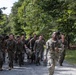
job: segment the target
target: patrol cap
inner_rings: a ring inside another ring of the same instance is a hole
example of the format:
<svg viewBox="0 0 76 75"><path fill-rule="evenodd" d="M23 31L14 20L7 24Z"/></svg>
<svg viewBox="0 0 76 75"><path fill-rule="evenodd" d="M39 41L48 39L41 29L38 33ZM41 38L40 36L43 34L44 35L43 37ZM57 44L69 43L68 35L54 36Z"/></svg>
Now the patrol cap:
<svg viewBox="0 0 76 75"><path fill-rule="evenodd" d="M56 35L60 35L60 31L56 31Z"/></svg>

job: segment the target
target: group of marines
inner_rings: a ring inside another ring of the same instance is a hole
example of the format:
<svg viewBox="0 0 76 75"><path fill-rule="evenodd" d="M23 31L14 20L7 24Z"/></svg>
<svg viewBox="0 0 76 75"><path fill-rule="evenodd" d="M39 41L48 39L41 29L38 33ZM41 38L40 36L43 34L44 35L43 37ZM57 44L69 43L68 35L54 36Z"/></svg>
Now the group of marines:
<svg viewBox="0 0 76 75"><path fill-rule="evenodd" d="M21 36L17 36L15 39L15 36L12 34L9 35L8 38L5 39L1 34L0 39L0 70L3 70L2 67L5 61L5 57L7 52L8 54L8 58L9 62L8 63L9 69L10 71L13 67L13 63L18 63L19 66L25 65L24 64L25 53L27 55L27 59L28 61L26 62L31 63L35 63L37 66L40 65L40 62L44 62L43 63L47 62L46 64L50 65L49 66L49 75L53 75L54 73L56 62L57 60L59 63L61 67L65 57L65 51L67 47L67 42L66 42L64 34L62 34L59 32L53 32L51 38L46 42L43 36L44 35L37 36L35 33L33 37L30 36L27 40L26 37L23 33ZM44 45L46 46L44 49Z"/></svg>
<svg viewBox="0 0 76 75"><path fill-rule="evenodd" d="M28 63L35 63L36 65L40 65L40 61L44 60L43 59L43 53L44 49L45 39L44 40L43 35L37 36L35 33L33 37L30 36L27 40L26 37L23 33L21 36L17 36L15 39L15 36L12 34L10 34L7 39L4 39L4 38L1 34L0 39L0 70L3 70L2 67L5 61L6 52L8 54L8 58L9 62L8 60L9 68L10 71L13 67L13 63L18 63L19 67L20 66L24 65L24 61L25 55L26 53L27 57Z"/></svg>

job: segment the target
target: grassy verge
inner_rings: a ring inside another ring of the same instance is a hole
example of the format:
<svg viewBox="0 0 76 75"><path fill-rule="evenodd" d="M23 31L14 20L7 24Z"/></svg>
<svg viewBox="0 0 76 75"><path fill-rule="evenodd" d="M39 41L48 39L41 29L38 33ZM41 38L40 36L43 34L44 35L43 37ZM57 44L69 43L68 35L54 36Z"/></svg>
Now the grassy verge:
<svg viewBox="0 0 76 75"><path fill-rule="evenodd" d="M76 50L68 50L67 49L66 54L65 60L71 64L76 64Z"/></svg>

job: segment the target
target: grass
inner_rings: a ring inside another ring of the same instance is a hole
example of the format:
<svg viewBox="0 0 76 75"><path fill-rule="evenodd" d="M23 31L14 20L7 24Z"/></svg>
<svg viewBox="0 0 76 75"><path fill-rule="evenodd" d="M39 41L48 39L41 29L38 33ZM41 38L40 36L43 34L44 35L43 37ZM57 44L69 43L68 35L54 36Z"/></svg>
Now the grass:
<svg viewBox="0 0 76 75"><path fill-rule="evenodd" d="M68 50L67 49L66 54L65 60L71 64L75 64L76 66L76 50Z"/></svg>

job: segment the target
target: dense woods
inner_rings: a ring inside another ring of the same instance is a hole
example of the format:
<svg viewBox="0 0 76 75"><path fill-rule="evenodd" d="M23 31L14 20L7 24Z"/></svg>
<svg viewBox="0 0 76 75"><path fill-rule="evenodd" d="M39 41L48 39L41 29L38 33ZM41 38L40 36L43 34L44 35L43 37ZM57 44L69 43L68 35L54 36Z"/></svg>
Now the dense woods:
<svg viewBox="0 0 76 75"><path fill-rule="evenodd" d="M17 2L15 2L12 8L10 15L8 17L5 13L4 15L1 8L0 11L0 34L4 34L5 32L5 34L14 33L12 34L19 35L25 33L26 33L28 37L29 34L31 34L35 33L39 35L39 34L43 34L46 39L49 39L47 38L51 37L51 33L54 31L61 31L59 32L64 33L68 41L68 44L73 43L71 44L75 43L74 44L76 43L76 1L74 0L20 0Z"/></svg>

